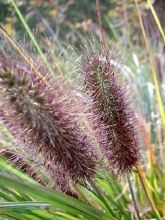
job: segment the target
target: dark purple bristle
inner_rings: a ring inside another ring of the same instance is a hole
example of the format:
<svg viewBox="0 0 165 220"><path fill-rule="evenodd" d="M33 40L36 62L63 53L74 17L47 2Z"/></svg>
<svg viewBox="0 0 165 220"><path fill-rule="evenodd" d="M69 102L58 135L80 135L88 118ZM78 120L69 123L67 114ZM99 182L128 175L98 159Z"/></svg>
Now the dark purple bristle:
<svg viewBox="0 0 165 220"><path fill-rule="evenodd" d="M63 171L65 177L63 183L70 180L76 183L88 180L94 175L96 166L96 158L93 152L93 143L91 142L89 137L81 127L81 124L76 116L75 103L72 94L65 92L65 83L61 76L56 78L56 82L46 75L45 78L49 84L49 86L39 77L26 65L20 65L4 57L0 59L0 88L1 92L0 99L0 106L3 111L0 115L1 120L3 121L14 136L20 143L21 147L25 146L27 154L42 154L44 159L43 162L51 176L58 182L58 169ZM64 189L65 187L63 186L58 188ZM66 186L66 192L68 190Z"/></svg>
<svg viewBox="0 0 165 220"><path fill-rule="evenodd" d="M132 167L136 165L139 160L139 146L137 130L136 125L137 121L134 113L131 109L131 107L127 93L127 89L123 82L122 75L119 69L115 66L111 57L106 49L106 54L103 53L97 54L94 53L85 60L85 65L83 69L84 80L85 82L85 87L88 93L92 99L92 110L94 114L94 118L97 123L96 127L103 125L104 139L102 142L101 147L105 156L108 158L109 163L116 173L120 174L131 171Z"/></svg>

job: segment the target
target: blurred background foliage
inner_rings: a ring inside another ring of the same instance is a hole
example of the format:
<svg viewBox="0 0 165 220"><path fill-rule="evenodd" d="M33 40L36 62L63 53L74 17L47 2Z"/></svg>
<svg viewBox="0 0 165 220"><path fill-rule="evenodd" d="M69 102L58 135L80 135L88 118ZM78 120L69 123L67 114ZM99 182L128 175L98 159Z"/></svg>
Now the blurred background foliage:
<svg viewBox="0 0 165 220"><path fill-rule="evenodd" d="M18 1L19 8L24 15L29 26L33 30L37 30L40 36L51 35L58 40L64 40L68 42L74 42L81 38L83 34L89 33L94 30L97 31L97 19L95 5L95 1L82 0L78 1L71 0L65 1L67 0L47 0L49 1L39 0L35 1L31 0L29 1ZM0 10L4 12L0 16L0 21L5 24L8 29L8 31L12 33L16 29L20 35L24 34L24 30L10 4L6 3L6 1L2 1L0 4ZM102 4L102 10L105 15L109 14L110 9L114 8L115 3L111 3L107 0L103 0L101 6ZM104 18L104 22L107 26L105 19Z"/></svg>
<svg viewBox="0 0 165 220"><path fill-rule="evenodd" d="M20 0L17 3L29 26L32 30L37 31L38 35L44 37L52 36L57 40L63 40L69 43L75 43L85 35L91 33L99 34L97 22L97 16L96 12L95 1L83 0L33 0L22 1ZM100 3L101 9L103 16L103 23L106 33L110 37L120 37L121 43L129 47L132 44L138 46L142 44L141 33L134 0L123 0L119 1L113 0L102 0ZM6 27L9 33L17 32L17 36L22 37L25 33L24 29L11 5L5 0L1 0L0 5L0 20ZM160 41L160 35L152 15L145 0L138 0L142 11L143 18L148 34L152 41ZM164 0L155 0L153 5L163 27L165 27L165 21L164 16L165 4Z"/></svg>
<svg viewBox="0 0 165 220"><path fill-rule="evenodd" d="M90 35L94 35L99 36L99 31L96 12L95 1L83 0L36 0L23 1L19 0L17 3L21 12L24 16L30 28L38 38L42 40L42 42L48 42L51 38L56 44L65 45L69 44L74 45L79 45L84 38ZM145 47L145 43L139 22L138 15L134 0L123 0L119 1L113 0L102 0L100 3L102 14L104 29L109 40L113 40L118 45L122 45L122 49L127 50L136 51L138 56L142 63L148 62L148 56ZM157 65L159 81L163 78L162 70L164 63L164 55L164 43L154 18L148 6L147 1L143 0L137 0L140 7L141 15L148 39L151 43ZM8 33L14 34L17 40L22 40L26 34L24 28L9 1L1 0L0 5L0 22L4 24L8 32ZM165 30L165 19L164 15L165 7L165 0L153 0L153 5L162 26Z"/></svg>

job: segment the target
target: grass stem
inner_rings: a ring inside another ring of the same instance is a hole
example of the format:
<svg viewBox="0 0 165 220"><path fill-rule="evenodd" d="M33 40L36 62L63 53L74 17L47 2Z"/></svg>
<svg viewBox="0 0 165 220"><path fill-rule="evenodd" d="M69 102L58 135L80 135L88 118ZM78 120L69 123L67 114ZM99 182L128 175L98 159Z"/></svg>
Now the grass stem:
<svg viewBox="0 0 165 220"><path fill-rule="evenodd" d="M144 174L141 168L142 167L136 166L137 172L141 183L145 193L150 205L158 220L161 220L161 217L155 206L154 202L151 197L147 189L148 189L147 182Z"/></svg>
<svg viewBox="0 0 165 220"><path fill-rule="evenodd" d="M131 181L129 174L127 174L127 178L130 191L131 195L135 210L137 217L138 220L142 220L141 219L138 207L135 195Z"/></svg>
<svg viewBox="0 0 165 220"><path fill-rule="evenodd" d="M99 196L103 202L106 208L113 217L117 216L115 214L108 203L103 194L99 188L95 183L96 182L90 181L89 183L93 189L97 194L98 196L99 194Z"/></svg>
<svg viewBox="0 0 165 220"><path fill-rule="evenodd" d="M27 32L30 38L38 52L43 62L52 76L53 77L55 77L54 72L50 64L47 60L42 50L33 34L30 29L22 14L14 0L11 0L11 3L15 10L19 18L22 23L22 24Z"/></svg>
<svg viewBox="0 0 165 220"><path fill-rule="evenodd" d="M165 114L163 102L160 91L159 83L157 79L155 63L153 56L153 54L149 41L148 41L146 32L144 26L141 14L139 7L138 2L137 0L134 0L139 20L140 25L142 32L146 47L147 52L149 56L149 60L151 67L153 79L153 82L155 86L156 95L159 109L160 114L162 121L164 132L165 130Z"/></svg>

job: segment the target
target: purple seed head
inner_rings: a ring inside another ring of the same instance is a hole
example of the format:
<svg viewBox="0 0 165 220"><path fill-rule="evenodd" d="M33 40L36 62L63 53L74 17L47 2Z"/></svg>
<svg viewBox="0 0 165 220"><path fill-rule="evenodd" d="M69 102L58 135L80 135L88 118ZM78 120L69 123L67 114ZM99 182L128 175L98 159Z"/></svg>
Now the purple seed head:
<svg viewBox="0 0 165 220"><path fill-rule="evenodd" d="M79 182L83 182L90 179L95 174L96 162L96 157L93 149L94 147L89 136L81 127L81 123L78 119L73 94L65 91L65 83L61 76L56 78L54 82L50 77L45 76L49 86L26 65L19 64L4 57L0 59L0 89L1 93L0 98L0 106L1 110L0 117L19 143L21 147L25 147L28 154L42 154L43 161L42 161L49 173L55 180L57 185L60 181L63 185L59 188L64 191L68 192L67 182L71 181L75 183ZM59 174L63 171L63 175Z"/></svg>
<svg viewBox="0 0 165 220"><path fill-rule="evenodd" d="M94 114L94 119L97 124L96 126L98 127L102 124L102 129L101 129L104 134L104 140L101 140L101 146L103 153L108 160L109 164L115 173L120 174L131 171L132 167L138 163L139 159L139 145L137 127L136 129L137 120L135 114L132 110L131 105L127 91L126 85L123 85L123 81L122 76L120 69L115 66L111 56L106 49L106 53L103 52L90 54L85 61L85 64L83 70L84 81L85 83L85 88L89 95L92 99L92 110Z"/></svg>

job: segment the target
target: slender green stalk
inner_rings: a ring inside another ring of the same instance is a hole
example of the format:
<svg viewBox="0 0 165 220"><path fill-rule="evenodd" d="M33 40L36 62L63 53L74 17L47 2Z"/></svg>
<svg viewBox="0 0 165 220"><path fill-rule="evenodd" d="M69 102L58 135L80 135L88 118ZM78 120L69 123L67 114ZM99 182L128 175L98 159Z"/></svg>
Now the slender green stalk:
<svg viewBox="0 0 165 220"><path fill-rule="evenodd" d="M98 186L92 181L89 182L89 183L96 193L97 193L104 203L105 206L111 215L115 217L116 215L115 214L109 205L103 194L99 188L100 187L96 187Z"/></svg>
<svg viewBox="0 0 165 220"><path fill-rule="evenodd" d="M152 72L153 80L155 87L157 100L160 114L162 121L164 131L165 129L165 113L164 109L163 102L160 91L159 84L157 79L156 72L155 64L151 49L150 44L147 38L147 36L143 23L140 10L139 8L138 1L136 0L134 0L135 2L136 7L138 15L139 21L141 28L142 32L146 47L147 52L149 56L149 59L151 67Z"/></svg>
<svg viewBox="0 0 165 220"><path fill-rule="evenodd" d="M161 217L158 211L155 206L154 202L151 197L148 191L148 188L145 176L143 172L139 166L136 167L138 174L139 178L145 193L148 200L152 209L156 216L158 220L161 220Z"/></svg>
<svg viewBox="0 0 165 220"><path fill-rule="evenodd" d="M109 28L113 35L114 39L119 41L119 35L114 27L114 26L108 17L109 16L105 16L105 19L109 27ZM121 43L120 41L119 43Z"/></svg>
<svg viewBox="0 0 165 220"><path fill-rule="evenodd" d="M127 174L128 185L129 185L131 195L135 210L137 217L138 220L142 220L141 219L138 207L137 202L135 196L135 195L131 181L129 174Z"/></svg>
<svg viewBox="0 0 165 220"><path fill-rule="evenodd" d="M17 5L14 0L11 0L11 3L15 10L23 25L29 36L38 52L42 60L46 66L52 76L55 77L53 70L50 64L47 60L42 50L33 34L30 29L28 25L20 11Z"/></svg>

